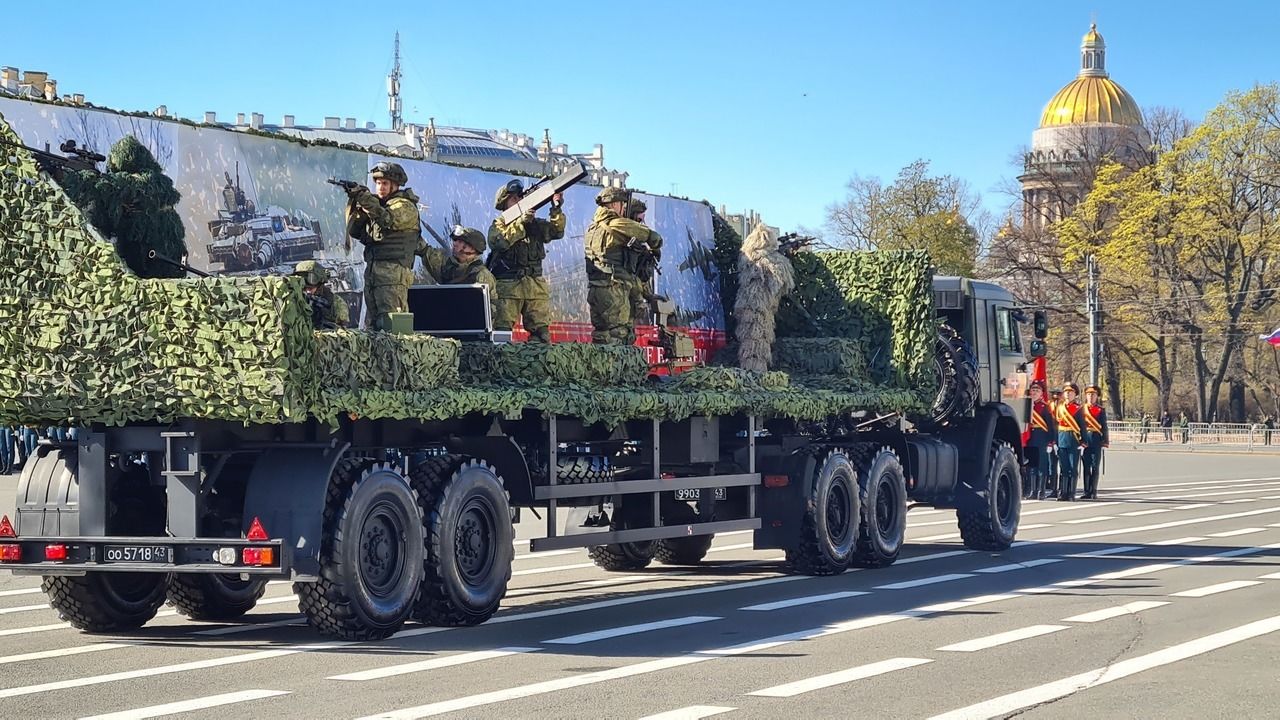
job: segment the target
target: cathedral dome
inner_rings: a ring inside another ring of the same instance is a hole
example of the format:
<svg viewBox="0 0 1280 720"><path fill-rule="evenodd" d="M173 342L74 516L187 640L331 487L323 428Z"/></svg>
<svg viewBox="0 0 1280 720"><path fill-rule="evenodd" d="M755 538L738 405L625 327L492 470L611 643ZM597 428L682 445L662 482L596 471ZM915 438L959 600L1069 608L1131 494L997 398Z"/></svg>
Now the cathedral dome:
<svg viewBox="0 0 1280 720"><path fill-rule="evenodd" d="M1109 78L1105 65L1105 43L1094 24L1082 39L1080 71L1077 78L1058 91L1045 107L1041 118L1040 127L1044 128L1091 123L1104 123L1138 127L1143 126L1143 119L1138 104L1125 89Z"/></svg>

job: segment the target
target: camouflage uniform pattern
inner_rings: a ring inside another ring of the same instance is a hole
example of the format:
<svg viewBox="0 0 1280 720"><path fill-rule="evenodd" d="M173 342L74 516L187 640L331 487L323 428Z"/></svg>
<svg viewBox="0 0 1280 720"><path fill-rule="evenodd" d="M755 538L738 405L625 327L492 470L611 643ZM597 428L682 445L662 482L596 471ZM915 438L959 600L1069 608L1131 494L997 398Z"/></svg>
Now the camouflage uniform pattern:
<svg viewBox="0 0 1280 720"><path fill-rule="evenodd" d="M644 225L621 216L607 207L598 207L585 237L586 266L589 285L587 298L593 327L592 338L595 344L633 344L635 339L632 321L632 291L637 285L635 275L627 268L628 246L634 242L648 242L653 232ZM601 205L609 204L612 189L606 189L596 200Z"/></svg>
<svg viewBox="0 0 1280 720"><path fill-rule="evenodd" d="M417 196L408 188L401 188L383 200L361 186L352 191L348 207L348 234L363 244L366 267L364 279L367 327L381 329L381 319L387 313L407 311L408 288L413 282L413 258L421 240Z"/></svg>
<svg viewBox="0 0 1280 720"><path fill-rule="evenodd" d="M479 284L487 287L491 305L496 304L497 292L497 284L492 272L486 267L482 257L478 257L465 264L449 253L421 242L416 254L422 258L424 266L438 284ZM472 246L478 253L483 253L486 248L485 236L476 229L466 228L460 233L455 229L454 239L463 241Z"/></svg>
<svg viewBox="0 0 1280 720"><path fill-rule="evenodd" d="M307 298L312 307L313 322L316 329L334 329L347 327L349 323L349 312L346 302L334 293L327 283L329 276L327 269L314 260L307 260L297 263L293 275L302 277Z"/></svg>
<svg viewBox="0 0 1280 720"><path fill-rule="evenodd" d="M628 248L626 261L628 270L634 277L629 293L631 320L634 328L652 323L653 309L649 299L654 296L653 282L657 266L661 259L662 237L655 231L650 231L649 237L641 241L648 250L641 247ZM641 200L633 199L628 204L628 217L640 223L639 216L648 209Z"/></svg>
<svg viewBox="0 0 1280 720"><path fill-rule="evenodd" d="M543 276L543 261L546 255L545 245L564 236L567 219L561 209L553 206L547 219L521 217L509 224L495 218L488 231L488 242L492 249L487 264L496 279L496 298L494 304L494 329L511 330L519 318L533 341L550 342L551 305L549 284ZM495 204L499 206L505 201L504 188L500 189Z"/></svg>

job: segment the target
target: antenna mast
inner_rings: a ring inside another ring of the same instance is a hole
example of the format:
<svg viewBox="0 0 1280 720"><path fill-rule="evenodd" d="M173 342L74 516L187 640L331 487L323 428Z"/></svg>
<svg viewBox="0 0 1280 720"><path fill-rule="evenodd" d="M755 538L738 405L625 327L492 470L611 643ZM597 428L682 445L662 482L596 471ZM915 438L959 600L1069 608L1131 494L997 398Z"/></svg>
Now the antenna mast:
<svg viewBox="0 0 1280 720"><path fill-rule="evenodd" d="M400 95L400 80L402 76L400 62L400 43L398 30L395 35L394 54L394 66L387 78L388 96L388 106L391 122L391 128L394 132L403 130L402 103Z"/></svg>

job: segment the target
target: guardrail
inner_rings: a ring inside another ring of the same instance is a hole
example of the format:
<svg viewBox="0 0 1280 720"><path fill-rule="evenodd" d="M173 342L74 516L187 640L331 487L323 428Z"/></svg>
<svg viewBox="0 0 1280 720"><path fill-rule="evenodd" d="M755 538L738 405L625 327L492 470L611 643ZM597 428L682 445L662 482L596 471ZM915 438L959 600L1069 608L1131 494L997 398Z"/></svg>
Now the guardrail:
<svg viewBox="0 0 1280 720"><path fill-rule="evenodd" d="M1170 428L1163 428L1153 423L1150 427L1143 428L1140 421L1110 421L1109 428L1112 444L1127 444L1137 447L1145 444L1162 445L1222 446L1240 450L1280 449L1280 429L1268 429L1257 423L1190 423L1184 428L1176 425Z"/></svg>

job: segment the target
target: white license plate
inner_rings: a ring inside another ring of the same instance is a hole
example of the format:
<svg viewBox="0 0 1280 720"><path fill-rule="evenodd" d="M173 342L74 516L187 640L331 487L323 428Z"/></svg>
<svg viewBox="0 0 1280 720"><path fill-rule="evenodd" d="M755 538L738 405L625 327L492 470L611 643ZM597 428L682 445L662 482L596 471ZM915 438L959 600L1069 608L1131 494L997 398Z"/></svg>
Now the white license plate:
<svg viewBox="0 0 1280 720"><path fill-rule="evenodd" d="M105 562L114 563L136 562L141 563L172 563L172 557L171 547L166 546L134 545L106 545L103 550L103 558Z"/></svg>
<svg viewBox="0 0 1280 720"><path fill-rule="evenodd" d="M695 501L700 500L701 494L701 489L697 488L690 488L688 489L678 489L673 491L675 495L675 499L679 501ZM727 497L727 492L725 488L714 488L714 499L718 501L724 501Z"/></svg>

